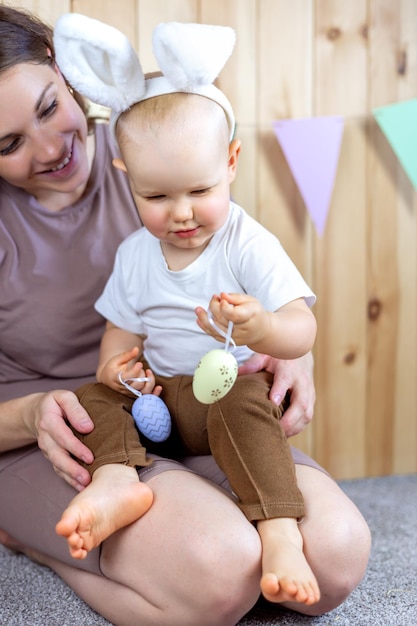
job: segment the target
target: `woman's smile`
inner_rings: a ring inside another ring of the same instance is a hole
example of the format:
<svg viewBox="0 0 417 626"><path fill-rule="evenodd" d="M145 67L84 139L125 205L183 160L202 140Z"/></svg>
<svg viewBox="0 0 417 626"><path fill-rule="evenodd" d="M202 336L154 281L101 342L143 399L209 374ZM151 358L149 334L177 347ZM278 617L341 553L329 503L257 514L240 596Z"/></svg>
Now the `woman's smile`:
<svg viewBox="0 0 417 626"><path fill-rule="evenodd" d="M76 169L78 160L77 157L77 152L73 144L70 149L63 158L61 157L53 166L38 172L38 175L56 179L66 179L71 177Z"/></svg>
<svg viewBox="0 0 417 626"><path fill-rule="evenodd" d="M70 162L72 154L72 148L71 150L67 156L66 156L62 162L58 164L55 168L51 168L51 171L57 171L61 170Z"/></svg>

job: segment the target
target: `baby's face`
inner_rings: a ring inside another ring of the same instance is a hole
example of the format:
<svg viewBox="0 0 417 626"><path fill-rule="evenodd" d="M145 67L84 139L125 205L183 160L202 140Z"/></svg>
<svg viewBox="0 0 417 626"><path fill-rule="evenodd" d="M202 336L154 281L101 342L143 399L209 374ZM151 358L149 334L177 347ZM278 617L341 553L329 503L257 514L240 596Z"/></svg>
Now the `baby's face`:
<svg viewBox="0 0 417 626"><path fill-rule="evenodd" d="M144 226L156 237L162 241L164 253L172 248L193 251L194 256L204 249L213 234L222 227L228 217L230 197L230 184L235 175L237 156L231 158L227 144L219 138L210 125L199 119L194 122L188 119L181 127L172 128L166 123L157 133L144 129L138 134L138 142L131 136L123 143L122 154L129 177L134 199Z"/></svg>

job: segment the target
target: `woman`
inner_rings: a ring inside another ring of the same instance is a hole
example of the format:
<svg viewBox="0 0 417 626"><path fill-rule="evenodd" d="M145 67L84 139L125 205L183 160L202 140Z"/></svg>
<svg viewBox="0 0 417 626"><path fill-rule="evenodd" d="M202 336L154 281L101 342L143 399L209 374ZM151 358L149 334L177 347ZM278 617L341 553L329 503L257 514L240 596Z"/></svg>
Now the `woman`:
<svg viewBox="0 0 417 626"><path fill-rule="evenodd" d="M94 378L103 321L94 312L93 305L109 274L118 242L140 225L126 181L110 164L115 153L104 124L93 124L90 134L84 111L56 66L51 31L28 14L0 5L0 291L0 516L1 540L53 569L88 605L116 625L133 624L166 626L232 626L254 605L259 595L261 545L255 528L248 523L230 496L217 486L224 479L209 457L188 459L179 462L156 458L151 466L140 471L140 479L148 483L154 494L154 504L141 519L111 536L83 561L75 562L67 552L66 542L55 534L54 526L74 494L88 484L89 476L76 459L92 462L92 453L73 436L66 422L81 432L88 432L93 425L70 390ZM302 454L295 453L297 479L305 499L307 515L300 526L305 554L318 580L322 594L321 602L301 609L308 615L320 614L338 606L362 579L369 555L370 541L368 527L357 509L323 470ZM274 362L258 355L245 371L266 367L277 374L271 396L277 402L291 388L291 406L282 419L287 435L298 433L311 418L314 399L311 371L312 358L291 362Z"/></svg>

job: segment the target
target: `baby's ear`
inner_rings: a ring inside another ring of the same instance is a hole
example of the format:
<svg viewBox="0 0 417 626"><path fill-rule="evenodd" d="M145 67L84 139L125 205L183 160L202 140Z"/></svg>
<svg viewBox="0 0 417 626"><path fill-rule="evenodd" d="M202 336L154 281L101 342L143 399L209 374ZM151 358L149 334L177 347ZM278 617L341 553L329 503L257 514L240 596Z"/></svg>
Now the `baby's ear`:
<svg viewBox="0 0 417 626"><path fill-rule="evenodd" d="M236 175L238 159L240 153L241 145L241 140L234 139L229 145L228 165L229 175L229 182L233 182Z"/></svg>
<svg viewBox="0 0 417 626"><path fill-rule="evenodd" d="M122 159L118 158L114 158L112 161L112 164L115 168L127 173L127 170L125 165Z"/></svg>

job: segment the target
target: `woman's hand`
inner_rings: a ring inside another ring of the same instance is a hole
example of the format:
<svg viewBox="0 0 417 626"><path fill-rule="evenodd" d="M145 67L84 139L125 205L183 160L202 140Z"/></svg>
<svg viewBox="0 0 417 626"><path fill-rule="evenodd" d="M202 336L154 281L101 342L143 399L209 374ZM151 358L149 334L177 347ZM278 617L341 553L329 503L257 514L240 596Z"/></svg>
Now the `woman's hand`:
<svg viewBox="0 0 417 626"><path fill-rule="evenodd" d="M301 432L309 424L313 417L314 407L316 397L313 376L314 361L311 352L295 360L279 360L265 355L255 354L239 368L239 374L253 373L264 369L274 375L274 381L270 391L269 397L278 406L288 392L290 400L290 405L283 415L280 422L287 436L291 437Z"/></svg>
<svg viewBox="0 0 417 626"><path fill-rule="evenodd" d="M82 442L77 439L67 424L66 419L74 429L81 433L86 434L93 430L94 424L74 393L66 390L58 390L37 396L34 411L34 428L39 447L45 456L51 463L56 473L77 490L81 491L91 480L89 473L72 456L88 464L94 460L93 454Z"/></svg>

